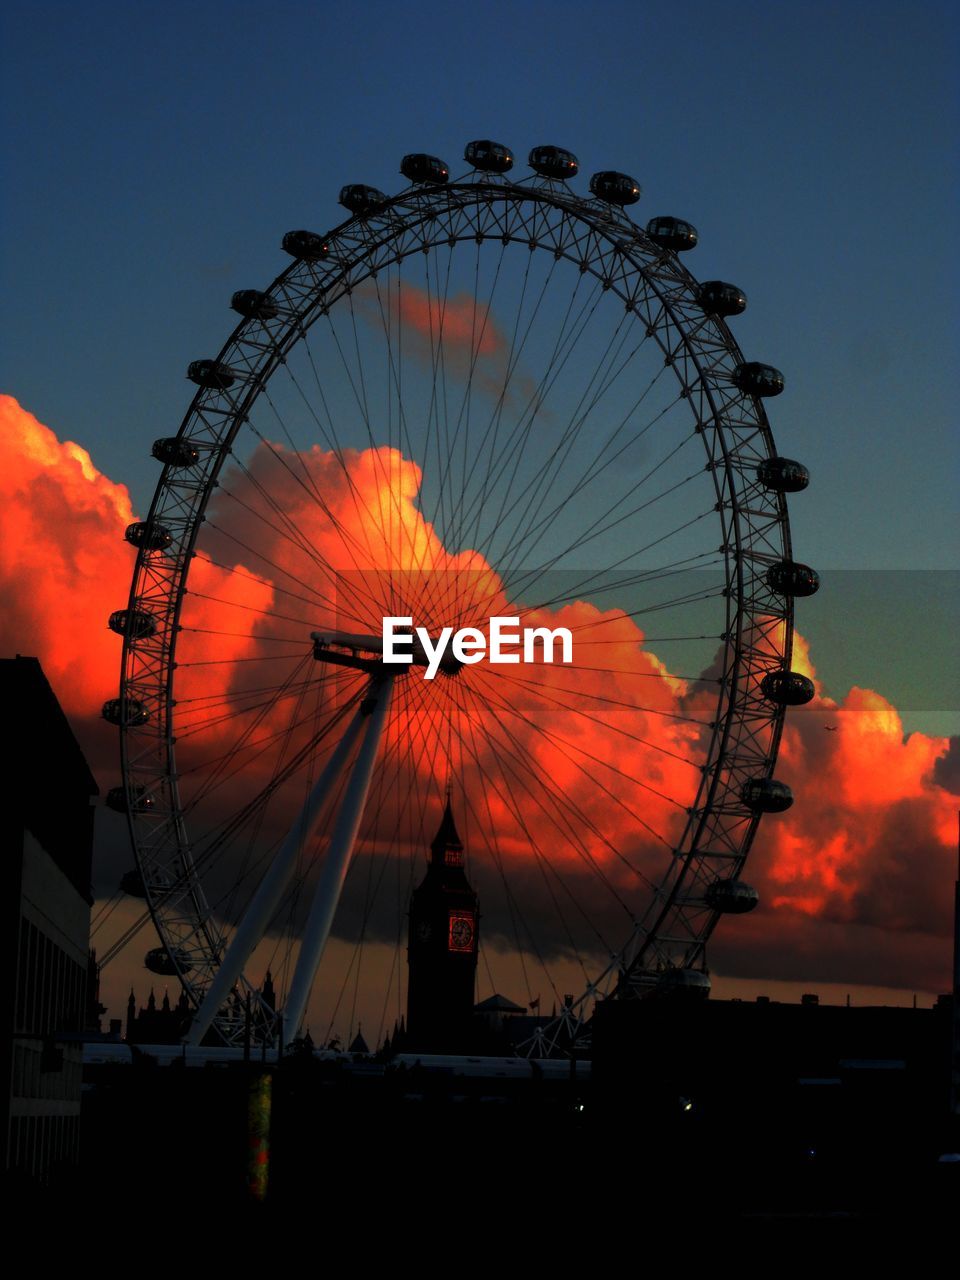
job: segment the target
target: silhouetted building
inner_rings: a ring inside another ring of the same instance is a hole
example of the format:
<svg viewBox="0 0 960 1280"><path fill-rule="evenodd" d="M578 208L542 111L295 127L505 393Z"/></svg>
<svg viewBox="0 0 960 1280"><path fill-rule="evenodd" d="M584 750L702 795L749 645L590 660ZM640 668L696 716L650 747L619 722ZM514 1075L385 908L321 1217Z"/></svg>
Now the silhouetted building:
<svg viewBox="0 0 960 1280"><path fill-rule="evenodd" d="M179 1044L188 1031L193 1012L185 991L181 990L177 1005L171 1005L168 992L164 992L161 1004L158 1009L154 992L152 988L146 1005L138 1010L133 989L128 999L125 1038L128 1044Z"/></svg>
<svg viewBox="0 0 960 1280"><path fill-rule="evenodd" d="M370 1050L368 1045L362 1034L362 1027L358 1025L358 1031L348 1047L348 1052L356 1054L369 1054Z"/></svg>
<svg viewBox="0 0 960 1280"><path fill-rule="evenodd" d="M83 1029L87 1012L93 818L92 799L99 791L68 723L36 659L19 657L0 660L0 696L10 736L2 811L2 936L8 979L1 986L3 1038L2 1066L5 1112L3 1129L4 1167L8 1175L46 1186L62 1169L78 1162Z"/></svg>
<svg viewBox="0 0 960 1280"><path fill-rule="evenodd" d="M413 1051L454 1052L468 1048L471 1034L478 949L479 908L477 896L470 885L464 869L464 847L456 830L449 795L440 826L432 845L426 876L412 895L409 917L408 952L409 974L405 1047Z"/></svg>
<svg viewBox="0 0 960 1280"><path fill-rule="evenodd" d="M593 1018L592 1078L596 1107L606 1121L638 1126L666 1149L682 1149L686 1139L698 1134L706 1155L760 1167L768 1158L899 1163L903 1166L934 1159L946 1137L950 1001L941 1001L935 1009L830 1006L806 995L798 1005L759 998L754 1002L673 998L599 1002Z"/></svg>

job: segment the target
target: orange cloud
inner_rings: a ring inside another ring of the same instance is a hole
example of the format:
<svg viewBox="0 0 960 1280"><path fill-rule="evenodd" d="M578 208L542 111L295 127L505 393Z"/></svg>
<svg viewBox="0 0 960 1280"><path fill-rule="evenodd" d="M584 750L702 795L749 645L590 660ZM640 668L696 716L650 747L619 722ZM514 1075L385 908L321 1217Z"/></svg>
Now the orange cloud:
<svg viewBox="0 0 960 1280"><path fill-rule="evenodd" d="M125 527L134 518L128 491L99 472L86 451L73 442L63 442L9 396L0 396L0 591L4 605L0 617L0 644L6 654L17 652L40 657L46 674L68 714L86 716L97 711L104 699L116 693L119 678L117 638L106 629L109 612L126 604L135 552L122 540Z"/></svg>
<svg viewBox="0 0 960 1280"><path fill-rule="evenodd" d="M936 781L936 765L948 752L950 740L916 733L905 736L900 716L892 705L877 692L854 688L840 704L820 694L809 706L789 712L776 772L795 789L796 804L784 817L762 824L756 859L773 907L837 921L861 921L892 928L945 933L948 920L947 888L955 858L957 800Z"/></svg>
<svg viewBox="0 0 960 1280"><path fill-rule="evenodd" d="M477 357L491 357L505 354L507 346L505 338L486 306L467 294L460 294L446 300L432 296L414 286L407 285L400 296L398 305L400 322L410 330L420 335L433 345L442 342L445 346L463 350Z"/></svg>
<svg viewBox="0 0 960 1280"><path fill-rule="evenodd" d="M546 412L538 402L536 381L520 368L505 334L488 306L466 292L447 297L409 283L387 296L373 281L359 287L353 296L359 312L375 330L382 326L392 333L402 332L406 351L429 369L442 360L444 374L474 383L493 398L509 404L516 398L526 412L535 409L542 418Z"/></svg>
<svg viewBox="0 0 960 1280"><path fill-rule="evenodd" d="M704 688L672 676L631 618L581 601L529 614L528 625L569 626L576 636L576 668L540 665L514 673L482 664L433 688L409 676L387 736L388 758L362 847L373 853L417 852L436 819L440 791L449 775L464 783L463 818L475 856L513 860L524 887L563 868L581 907L592 914L600 894L636 886L636 871L656 877L692 794L703 726L696 723ZM294 454L262 444L240 470L225 472L191 571L178 671L178 726L198 729L178 746L182 762L202 770L243 743L232 780L216 801L236 804L269 780L273 756L259 744L286 735L291 751L308 740L319 716L335 708L350 673L319 673L310 656L309 631L328 627L378 631L384 613L412 614L427 627L479 624L510 606L500 579L477 551L447 547L419 508L420 467L392 449ZM721 926L714 949L737 972L761 964L784 971L784 938L795 964L853 964L849 938L879 965L894 936L912 939L898 985L909 985L922 953L928 974L946 953L957 802L937 781L949 741L904 731L896 709L876 691L854 689L837 705L819 688L813 704L789 712L777 774L794 787L797 803L786 815L764 819L746 874L761 889L763 906L754 916ZM56 436L8 396L0 399L0 579L3 649L37 655L70 716L96 724L100 705L118 687L119 641L105 626L110 611L126 604L133 558L122 531L134 516L127 490L98 472L85 450ZM264 708L260 690L276 690L298 662L304 667L299 691ZM302 797L302 779L278 808L276 830ZM806 645L798 636L794 667L816 675ZM428 798L417 779L435 784Z"/></svg>
<svg viewBox="0 0 960 1280"><path fill-rule="evenodd" d="M654 876L694 794L699 775L694 764L701 727L674 717L686 690L644 646L643 632L624 613L577 601L555 610L526 611L525 626L566 626L576 633L575 667L540 664L520 670L479 665L449 682L442 676L424 689L418 673L403 677L386 739L387 757L400 762L389 794L378 796L378 829L404 845L422 845L424 825L437 819L402 813L408 794L455 776L481 840L497 844L497 854L571 864L593 873L598 865L618 884L636 877L630 866ZM493 567L476 550L449 551L418 506L421 469L392 449L347 450L339 457L317 448L295 457L279 446L260 446L246 466L227 475L210 510L203 550L219 563L256 528L256 556L246 555L250 568L302 597L283 605L284 621L269 620L270 631L302 644L313 630L334 629L379 633L385 616L408 616L435 635L445 626L487 629L489 617L515 612ZM384 841L371 831L370 848Z"/></svg>

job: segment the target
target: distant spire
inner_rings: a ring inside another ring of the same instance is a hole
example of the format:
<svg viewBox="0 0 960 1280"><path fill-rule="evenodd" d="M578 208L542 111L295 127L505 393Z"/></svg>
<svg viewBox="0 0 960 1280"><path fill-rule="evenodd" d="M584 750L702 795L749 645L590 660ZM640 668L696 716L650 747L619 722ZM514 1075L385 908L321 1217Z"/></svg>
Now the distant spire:
<svg viewBox="0 0 960 1280"><path fill-rule="evenodd" d="M273 984L271 971L267 969L266 976L261 991L262 998L271 1011L276 1009L276 994Z"/></svg>
<svg viewBox="0 0 960 1280"><path fill-rule="evenodd" d="M366 1041L362 1034L362 1024L358 1024L358 1030L356 1035L349 1046L349 1052L354 1053L368 1054L370 1051Z"/></svg>
<svg viewBox="0 0 960 1280"><path fill-rule="evenodd" d="M431 844L432 862L442 864L446 859L446 854L451 853L456 856L450 861L462 861L462 857L464 846L458 834L452 812L450 790L448 786L445 809L439 829Z"/></svg>

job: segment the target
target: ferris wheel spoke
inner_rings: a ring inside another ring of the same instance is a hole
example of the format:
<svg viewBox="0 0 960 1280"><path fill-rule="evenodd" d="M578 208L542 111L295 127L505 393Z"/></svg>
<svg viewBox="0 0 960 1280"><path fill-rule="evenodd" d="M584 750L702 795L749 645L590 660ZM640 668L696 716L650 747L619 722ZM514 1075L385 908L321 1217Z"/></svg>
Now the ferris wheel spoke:
<svg viewBox="0 0 960 1280"><path fill-rule="evenodd" d="M177 703L179 708L191 707L195 713L206 714L225 708L231 708L226 714L228 719L248 714L264 705L271 705L276 695L293 696L301 689L310 687L315 681L312 677L296 684L285 681L279 684L263 685L248 688L219 690L215 692L180 698ZM247 701L256 698L262 699L258 702Z"/></svg>
<svg viewBox="0 0 960 1280"><path fill-rule="evenodd" d="M239 566L226 563L211 556L202 549L198 549L195 554L197 560L238 579L261 585L263 580ZM306 605L312 610L316 610L318 595L305 596L272 582L270 586L272 595L279 595ZM184 624L181 630L195 634L210 633L211 629L199 628ZM233 634L217 628L214 633L225 635ZM265 610L266 615L270 617L270 610ZM249 634L241 632L241 636ZM263 640L269 638L262 635ZM303 620L297 617L298 622Z"/></svg>
<svg viewBox="0 0 960 1280"><path fill-rule="evenodd" d="M509 763L511 775L534 801L539 812L552 815L551 820L560 840L576 850L578 856L588 868L618 900L625 910L629 910L603 871L596 857L590 850L587 840L570 834L579 831L589 831L621 864L632 876L644 881L646 877L597 828L595 823L566 791L557 786L548 776L538 777L511 743L498 716L496 722L501 731L498 735L485 728L485 739L501 770ZM484 725L489 722L491 708L498 713L503 710L503 705L472 689L467 694L477 709L472 722ZM566 750L566 745L552 738L550 745L557 748L567 761L575 765L583 773L583 769ZM516 718L520 719L531 728L533 721L519 712ZM480 715L481 708L486 712L485 716Z"/></svg>
<svg viewBox="0 0 960 1280"><path fill-rule="evenodd" d="M654 740L646 738L603 717L587 711L577 702L571 702L555 696L553 687L531 678L497 672L497 677L525 690L544 702L570 713L572 717L601 726L609 733L615 734L691 767L699 772L701 766L689 758ZM627 705L621 700L612 700L601 696L600 700L606 703L617 702L621 705ZM681 719L689 722L690 718L673 715L675 719ZM611 671L610 675L617 675L616 671ZM580 691L574 690L578 697Z"/></svg>
<svg viewBox="0 0 960 1280"><path fill-rule="evenodd" d="M245 604L206 592L190 591L192 598L204 600L231 609L253 614L275 621L286 621L294 623L300 626L304 626L306 620L302 615L296 616L289 614L283 614L278 611Z"/></svg>
<svg viewBox="0 0 960 1280"><path fill-rule="evenodd" d="M389 573L378 566L371 544L369 530L371 526L382 533L375 511L361 495L347 461L344 447L337 438L335 430L328 431L317 414L314 406L291 369L285 364L287 374L324 439L328 441L352 502L357 525L364 535L362 541L334 515L313 480L307 488L308 495L312 491L317 507L330 522L343 544L350 561L350 566L361 580L367 564L373 565L372 574L382 583L387 572L386 582L390 582ZM296 445L291 444L303 470L307 470L302 454ZM382 476L384 474L378 451L372 446ZM349 377L349 371L338 340L337 347ZM392 476L386 474L385 479L393 496ZM275 450L268 444L270 451L282 462ZM372 437L369 421L367 427L368 437ZM272 405L275 414L282 420L278 410ZM292 475L291 468L283 463L286 470ZM332 429L332 419L327 410Z"/></svg>
<svg viewBox="0 0 960 1280"><path fill-rule="evenodd" d="M525 817L522 796L528 797L536 807L539 815L552 823L561 840L567 835L569 848L570 815L576 812L576 806L542 779L534 776L525 762L517 758L516 754L482 728L483 720L474 715L468 717L475 748L478 730L483 732L485 746L493 752L497 767L496 775L484 766L479 752L474 752L477 766L485 783L510 809L534 857L571 945L578 950L554 891L554 884L562 890L604 951L609 951L609 945L584 908L578 896L560 873L553 859L548 859L540 842ZM629 918L631 914L629 906L583 842L573 848L588 871ZM528 938L534 943L541 966L545 968L540 948L535 942L533 931L527 927ZM467 699L475 701L474 691L468 691Z"/></svg>
<svg viewBox="0 0 960 1280"><path fill-rule="evenodd" d="M586 320L574 331L572 342L565 348L565 334L576 296L571 299L551 356L540 382L528 396L524 410L518 415L514 431L502 442L499 455L495 451L504 404L503 395L497 407L497 428L492 445L488 472L479 493L465 509L461 519L461 529L475 510L473 535L476 540L487 494L509 472L509 480L498 511L492 521L492 531L507 527L508 518L525 500L535 506L531 489L537 478L527 484L507 508L507 503L522 461L525 448L537 414L546 400L549 390L566 361L586 325ZM577 319L581 320L589 307L591 314L596 305L596 297L585 299ZM528 330L539 311L543 298L542 292L528 324ZM497 560L502 563L507 554L498 548Z"/></svg>
<svg viewBox="0 0 960 1280"><path fill-rule="evenodd" d="M500 432L506 406L506 382L502 394L498 398L495 413L478 450L478 456L489 458L481 486L464 504L460 525L462 536L476 542L480 532L480 523L489 501L499 501L499 511L494 512L492 522L494 528L499 526L504 508L510 500L510 489L517 473L524 446L533 428L536 417L595 309L599 298L596 290L582 302L579 313L573 318L573 309L579 284L579 280L563 318L561 329L542 375L533 388L526 393L514 427L501 443ZM517 361L514 355L515 329L507 364L508 379ZM540 311L546 285L527 324L528 333ZM497 488L509 473L510 479L504 492L497 498ZM572 318L573 324L572 333L565 332Z"/></svg>
<svg viewBox="0 0 960 1280"><path fill-rule="evenodd" d="M267 492L256 477L240 463L240 468L278 516L281 523L276 524L259 511L224 487L221 492L246 510L249 514L262 521L268 528L293 546L313 568L321 573L326 584L333 587L335 593L342 578L309 544L302 533L294 524L277 500ZM359 567L356 552L356 538L347 538L341 524L333 522L352 559L354 569ZM334 607L336 598L316 592L316 599L319 603ZM304 585L301 580L284 568L280 570L300 584ZM273 568L281 568L261 555L259 556ZM231 539L239 542L235 535L227 534ZM211 520L211 527L217 529Z"/></svg>
<svg viewBox="0 0 960 1280"><path fill-rule="evenodd" d="M565 760L576 768L585 782L593 782L600 786L610 800L632 820L638 823L655 839L665 847L672 847L671 841L653 827L631 806L609 786L603 782L589 765L599 765L614 777L654 795L682 812L688 808L682 802L630 774L579 745L545 728L505 699L495 697L487 689L481 697L498 716L520 722L534 737L538 737L562 755ZM602 833L593 832L606 849L620 860L636 875L644 878L637 868L623 859L623 855ZM558 797L565 804L573 804L567 797ZM583 815L578 815L581 822L585 821Z"/></svg>
<svg viewBox="0 0 960 1280"><path fill-rule="evenodd" d="M476 739L476 724L458 695L459 741L464 760L463 768L471 759L483 784L480 792L483 803L483 812L478 813L468 792L464 796L468 812L474 817L476 826L483 834L483 840L496 870L502 890L516 954L519 960L528 999L533 995L527 967L528 950L536 960L549 985L557 996L557 989L536 939L535 932L530 929L512 888L506 868L506 859L499 842L497 824L492 811L491 796L504 800L499 783L483 765L480 747ZM554 889L546 873L545 864L536 847L536 841L531 841L531 848L540 874L572 951L580 961L579 949L556 899Z"/></svg>
<svg viewBox="0 0 960 1280"><path fill-rule="evenodd" d="M302 450L296 443L276 405L270 400L270 406L290 445L290 449L306 479L299 477L266 437L251 426L260 442L315 503L317 508L335 531L343 543L353 569L358 570L370 557L371 548L368 535L362 541L335 514L321 492L315 476L309 470ZM374 514L365 502L361 503L355 480L347 463L343 444L338 440L311 349L308 335L304 333L303 344L309 359L320 397L330 428L325 426L292 370L285 364L286 371L300 398L338 465L339 472L348 487L360 528L366 530L365 520L373 521Z"/></svg>
<svg viewBox="0 0 960 1280"><path fill-rule="evenodd" d="M576 686L565 686L539 681L533 676L523 677L505 672L497 672L497 679L509 681L530 689L533 693L547 687L551 693L565 693L572 694L582 701L620 707L636 712L703 727L712 727L712 722L697 717L639 704L634 700L612 697L606 694ZM608 668L605 673L615 677L622 674L618 668ZM605 725L609 722L598 720ZM572 706L567 709L577 710Z"/></svg>
<svg viewBox="0 0 960 1280"><path fill-rule="evenodd" d="M562 558L603 537L626 522L645 512L698 478L699 472L693 472L666 489L628 510L620 510L624 504L636 495L666 464L672 460L693 437L693 432L632 485L630 490L611 503L605 515L597 517L564 551L555 555L549 563L554 566ZM652 549L674 533L689 526L690 520L665 535L643 545L609 568L614 568ZM550 517L551 522L563 508L558 508ZM581 491L577 488L570 496L571 501ZM713 513L705 511L700 515L705 516ZM538 541L544 536L542 531Z"/></svg>
<svg viewBox="0 0 960 1280"><path fill-rule="evenodd" d="M594 427L595 419L593 415L616 378L606 366L612 365L629 336L622 318L610 339L606 350L597 361L594 372L581 394L546 464L512 500L508 510L501 509L498 525L508 525L509 519L516 514L520 516L508 543L508 549L502 553L505 558L511 554L511 550L524 544L528 535L523 529L536 517L545 493L558 483L565 464L578 443L587 423ZM509 496L524 453L522 448L518 450L505 500ZM559 367L564 368L574 352L572 346ZM586 487L582 473L576 488ZM651 381L651 386L656 383L659 373Z"/></svg>
<svg viewBox="0 0 960 1280"><path fill-rule="evenodd" d="M331 597L310 587L301 577L262 552L254 549L244 540L240 538L232 531L210 519L207 524L213 532L225 538L266 566L269 570L282 575L299 586L312 591L312 597L304 597L289 591L285 592L290 597L304 600L315 608L331 605ZM233 499L234 495L224 488L224 496ZM271 580L272 590L277 590L275 580ZM291 539L287 539L300 550L302 549ZM238 505L247 508L247 504L238 501ZM329 575L328 567L323 564L323 569Z"/></svg>
<svg viewBox="0 0 960 1280"><path fill-rule="evenodd" d="M267 396L272 411L289 445L290 456L296 461L296 469L292 466L265 434L251 421L250 426L259 442L273 459L304 493L336 531L349 552L369 552L369 541L364 545L338 518L323 495L316 478L307 465L304 453L295 440L283 416L272 399ZM286 365L287 373L336 461L340 472L353 493L355 505L357 501L354 482L346 462L343 447L325 427L317 414L314 406L294 375ZM309 355L310 349L305 337L305 347Z"/></svg>
<svg viewBox="0 0 960 1280"><path fill-rule="evenodd" d="M392 516L399 501L396 492L395 477L385 469L366 403L365 390L358 389L356 376L351 369L332 315L328 310L326 314L327 331L333 341L363 426L367 444L389 497L388 504ZM330 420L335 452L344 473L358 523L365 531L371 528L382 537L385 531L376 510L362 497L346 463L344 447L338 439L334 425L335 419L331 414ZM397 527L400 534L403 554L412 554L413 549L410 535L397 510ZM374 571L380 578L385 574L388 587L392 580L392 570L377 567L367 533L366 540L366 554L375 567ZM290 375L308 408L313 413L309 402L291 371ZM351 316L354 320L352 328L353 337L356 342L356 328L352 304L352 295L348 295Z"/></svg>
<svg viewBox="0 0 960 1280"><path fill-rule="evenodd" d="M485 466L477 465L480 476L479 490L474 476L470 476L458 504L456 533L458 543L478 541L480 523L491 491L504 469L517 441L529 430L538 407L543 380L531 389L520 388L520 406L512 432L508 427L505 438L501 444L501 431L510 401L510 386L520 367L520 361L531 330L540 313L542 304L553 273L552 266L521 331L522 317L530 281L530 263L528 259L510 338L510 342L503 359L502 382L499 372L494 405L476 449L478 464L487 459Z"/></svg>
<svg viewBox="0 0 960 1280"><path fill-rule="evenodd" d="M260 757L277 746L282 749L291 734L303 728L309 717L304 719L296 712L278 729L259 738L252 737L282 700L278 698L257 708L257 713L228 747L212 757L187 765L183 771L196 779L194 794L183 810L187 813L209 797L212 792L253 766ZM340 706L331 716L328 728L332 728L340 722L346 710ZM322 741L320 736L312 746Z"/></svg>
<svg viewBox="0 0 960 1280"><path fill-rule="evenodd" d="M471 427L473 415L473 393L481 353L485 339L495 343L495 334L491 321L507 245L502 246L489 289L482 304L477 301L480 291L480 245L476 246L473 295L474 301L471 317L470 360L455 431L447 458L443 460L438 479L438 485L441 492L454 482L454 459L458 450L460 454L459 483L455 489L450 504L452 509L449 524L444 525L443 538L459 548L463 545L463 496L467 494L473 479L467 463L471 455ZM477 333L477 315L478 305L482 307L482 320ZM481 436L478 456L482 456L486 433ZM477 416L482 419L482 412L478 410ZM437 520L435 506L433 520Z"/></svg>
<svg viewBox="0 0 960 1280"><path fill-rule="evenodd" d="M684 557L669 563L661 570L625 570L624 565L697 524L710 513L701 513L654 540L634 550L606 570L589 572L572 587L567 585L561 595L549 594L546 603L525 606L524 615L536 608L554 607L558 603L572 602L583 598L592 599L612 590L624 591L711 568L722 563L712 558L712 553L706 553L709 558L704 565L702 555ZM717 595L720 588L695 591L683 591L678 595L661 599L655 603L631 609L619 609L615 615L580 623L572 630L592 630L595 626L610 625L622 618L637 618L649 613L696 603ZM549 564L509 578L514 590L523 590L526 595L555 565ZM619 574L611 581L609 575L618 570Z"/></svg>
<svg viewBox="0 0 960 1280"><path fill-rule="evenodd" d="M599 460L608 445L602 446L590 468L582 474L573 478L571 485L548 512L541 516L533 504L528 508L526 522L522 528L518 526L502 554L504 558L515 557L521 553L529 556L547 534L553 532L558 518L569 509L569 505L608 471L627 450L632 448L680 402L675 401L661 410L599 467ZM610 503L608 515L628 500L678 454L683 447L695 438L695 432L687 436L654 467L648 471L628 490ZM658 495L658 499L668 496L701 475L702 467ZM571 449L577 440L575 435L570 444ZM559 484L559 474L554 478Z"/></svg>
<svg viewBox="0 0 960 1280"><path fill-rule="evenodd" d="M695 553L660 565L653 569L624 569L618 564L602 570L564 570L563 589L549 591L545 597L534 597L537 603L522 607L524 616L535 609L545 609L586 599L591 601L613 592L621 593L641 585L645 586L688 573L723 567L723 559L713 551ZM540 567L510 575L509 581L513 588L527 590L547 572L546 568ZM572 582L573 572L586 574ZM578 629L588 628L595 624L584 622ZM606 618L601 621L607 625L616 618ZM636 553L632 551L627 559L632 559Z"/></svg>

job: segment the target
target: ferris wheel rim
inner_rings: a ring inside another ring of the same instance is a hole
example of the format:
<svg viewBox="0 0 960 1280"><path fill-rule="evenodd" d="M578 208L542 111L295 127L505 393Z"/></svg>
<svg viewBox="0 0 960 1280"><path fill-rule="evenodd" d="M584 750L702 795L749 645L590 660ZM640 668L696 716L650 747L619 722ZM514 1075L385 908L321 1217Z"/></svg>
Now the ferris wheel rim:
<svg viewBox="0 0 960 1280"><path fill-rule="evenodd" d="M143 726L121 724L123 767L131 835L152 916L179 978L194 998L204 989L178 961L178 937L169 927L167 912L173 898L181 915L191 913L213 965L224 943L204 899L202 880L191 865L191 847L185 832L176 771L174 678L179 618L197 535L223 463L252 406L284 357L317 319L335 281L348 289L356 283L350 274L362 263L375 272L377 251L406 234L448 215L465 223L455 242L491 233L480 227L480 215L500 202L507 208L552 209L585 231L594 248L585 268L615 294L624 286L609 273L610 263L629 261L643 278L649 262L638 262L645 235L621 210L572 195L564 186L536 179L517 184L485 177L436 187L412 186L385 202L374 215L350 217L324 239L334 245L354 239L354 256L329 254L338 268L319 285L313 265L295 259L263 293L287 303L300 278L314 278L300 310L289 309L286 336L274 344L259 373L242 380L243 397L227 396L230 408L216 452L216 462L196 490L198 500L185 517L175 574L168 574L174 607L168 608L166 649L153 677L157 715L151 730L152 750L162 755L161 774L171 793L168 833L175 838L181 872L159 883L144 848L135 799L146 773L136 752ZM676 360L679 349L709 410L702 425L714 425L720 457L713 470L724 537L728 600L738 600L738 610L728 603L728 619L745 616L745 569L751 553L750 531L734 497L726 513L727 492L734 496L737 459L732 460L714 387L704 375L697 335L671 311L671 299L659 294L666 320L651 336ZM738 640L726 696L721 688L707 767L680 846L690 844L668 886L659 890L659 921L644 943L647 950L656 944L656 929L669 917L699 850L721 780L719 760L734 734L736 689L745 661ZM120 698L127 705L142 701L146 683L136 666L144 649L141 637L124 636ZM187 510L180 481L166 464L144 524L152 526L167 515L167 498ZM200 388L183 419L177 439L196 440L195 423L211 419L210 401L227 392ZM131 613L143 604L146 584L158 566L155 553L140 547L127 606ZM696 282L673 255L664 255L664 294L681 286L683 302L689 306ZM785 500L777 494L764 517L776 528L780 558L790 558L790 542ZM708 335L711 358L721 349L729 362L743 357L726 324L713 317ZM229 365L244 337L258 323L247 317L237 325L213 363ZM778 617L783 636L776 666L789 666L793 614L788 598ZM775 757L783 715L782 706L766 715L772 731L760 772L768 772ZM775 455L770 429L759 401L753 401L754 429L768 457ZM435 241L411 242L395 260L442 242L439 227ZM757 819L754 814L745 830L739 865L745 860ZM691 944L702 946L718 917L716 912ZM549 250L549 244L529 243L531 250ZM689 388L674 362L673 372L689 392ZM673 328L680 343L664 341ZM509 239L521 240L513 226Z"/></svg>

